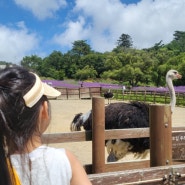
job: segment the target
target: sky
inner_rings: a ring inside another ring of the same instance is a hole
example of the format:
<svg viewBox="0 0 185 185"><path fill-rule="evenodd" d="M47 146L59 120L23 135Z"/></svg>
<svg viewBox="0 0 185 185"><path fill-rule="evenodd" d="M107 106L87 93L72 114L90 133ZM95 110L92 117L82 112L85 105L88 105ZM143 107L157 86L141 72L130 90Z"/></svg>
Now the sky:
<svg viewBox="0 0 185 185"><path fill-rule="evenodd" d="M91 49L98 52L102 52L110 51L117 46L117 41L123 33L131 36L134 48L139 49L148 48L162 40L163 44L167 44L173 40L173 35L175 31L185 31L185 0L69 0L0 0L0 61L5 61L20 64L20 61L26 56L36 55L42 58L48 56L54 51L61 51L63 54L72 49L72 42L79 40L86 40L86 43L90 45Z"/></svg>

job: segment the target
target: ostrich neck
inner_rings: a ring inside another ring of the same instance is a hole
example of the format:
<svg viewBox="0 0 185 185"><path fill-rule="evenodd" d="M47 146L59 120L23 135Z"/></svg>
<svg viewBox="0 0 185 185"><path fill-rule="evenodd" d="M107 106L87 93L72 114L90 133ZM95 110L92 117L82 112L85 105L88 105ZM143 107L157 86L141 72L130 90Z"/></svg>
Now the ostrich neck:
<svg viewBox="0 0 185 185"><path fill-rule="evenodd" d="M176 104L176 97L174 88L172 80L169 78L166 79L168 90L169 88L169 90L170 97L171 99L170 103L171 107L172 112Z"/></svg>

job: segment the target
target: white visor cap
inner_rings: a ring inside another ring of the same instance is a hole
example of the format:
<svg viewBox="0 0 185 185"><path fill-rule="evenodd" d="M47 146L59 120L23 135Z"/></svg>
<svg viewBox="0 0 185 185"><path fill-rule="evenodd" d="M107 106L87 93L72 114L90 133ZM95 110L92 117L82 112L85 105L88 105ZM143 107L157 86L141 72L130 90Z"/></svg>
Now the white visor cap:
<svg viewBox="0 0 185 185"><path fill-rule="evenodd" d="M47 84L42 82L39 77L40 76L38 76L34 73L33 73L35 77L36 78L35 83L31 89L23 96L23 98L25 102L26 106L31 108L32 107L38 102L43 95L45 95L49 97L57 97L61 95L61 92L59 91Z"/></svg>

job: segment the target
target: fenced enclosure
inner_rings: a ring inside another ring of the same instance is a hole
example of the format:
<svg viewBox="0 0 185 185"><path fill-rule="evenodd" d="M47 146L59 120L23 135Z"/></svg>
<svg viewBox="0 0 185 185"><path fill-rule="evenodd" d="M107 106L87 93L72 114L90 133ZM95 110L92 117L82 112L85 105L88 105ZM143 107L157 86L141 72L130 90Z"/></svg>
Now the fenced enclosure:
<svg viewBox="0 0 185 185"><path fill-rule="evenodd" d="M127 100L131 101L132 100L148 102L155 103L169 104L170 100L169 92L165 92L147 91L125 91L123 95L122 96L118 90L115 95L116 95L116 98L120 99L121 96L123 100ZM177 101L176 104L179 105L185 105L185 93L179 92L177 93L176 94Z"/></svg>
<svg viewBox="0 0 185 185"><path fill-rule="evenodd" d="M112 89L114 90L110 90L114 93L114 99L119 100L123 100L134 101L134 100L138 101L142 101L146 102L155 103L169 104L170 100L169 92L167 91L152 91L128 90ZM74 88L70 88L54 87L57 89L61 92L61 96L57 98L62 99L90 99L94 96L99 96L103 97L103 95L108 89L100 87L88 87ZM176 101L177 99L176 105L178 105L185 106L185 93L183 92L177 92L176 95Z"/></svg>
<svg viewBox="0 0 185 185"><path fill-rule="evenodd" d="M169 104L170 102L170 96L168 91L162 92L164 91L150 91L128 90L123 91L121 90L114 90L111 92L114 92L114 98L118 100L122 100L135 101L133 100L140 101L154 103ZM185 106L185 93L183 92L177 92L176 95L176 101L177 99L176 105L178 105ZM102 89L102 92L106 91L104 90L106 89Z"/></svg>
<svg viewBox="0 0 185 185"><path fill-rule="evenodd" d="M99 154L103 156L105 151L104 146L96 148L101 143L100 140L103 140L104 145L104 140L113 139L135 138L144 137L150 137L150 132L148 128L134 129L110 130L103 130L101 125L98 124L99 131L95 134L94 131L84 132L84 131L68 133L64 133L48 134L43 137L45 143L51 143L74 142L91 141L97 144L92 144L93 148L92 154L94 159L92 164L87 164L84 166L93 184L93 185L100 184L105 184L109 185L118 184L162 184L167 181L171 182L172 181L180 183L184 180L185 169L185 165L182 163L179 165L176 164L180 162L176 159L184 160L185 152L180 149L184 148L183 141L185 137L185 129L177 127L178 128L172 128L172 133L171 137L172 143L173 157L178 151L178 155L175 155L175 160L172 160L172 164L166 164L165 166L155 167L150 167L150 161L148 160L125 162L111 163L105 164L105 158L99 156ZM93 125L97 122L102 123L104 118L100 115L96 116ZM97 108L102 108L102 104L98 104ZM101 133L101 138L98 137L98 132ZM93 109L97 114L101 112ZM96 141L93 140L96 139Z"/></svg>

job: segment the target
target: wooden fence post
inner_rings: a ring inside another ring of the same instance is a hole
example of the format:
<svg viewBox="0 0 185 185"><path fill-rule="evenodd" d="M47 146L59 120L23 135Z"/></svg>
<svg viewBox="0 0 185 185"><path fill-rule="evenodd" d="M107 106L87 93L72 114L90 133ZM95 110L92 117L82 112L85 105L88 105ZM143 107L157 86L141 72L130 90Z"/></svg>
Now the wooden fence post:
<svg viewBox="0 0 185 185"><path fill-rule="evenodd" d="M101 173L105 171L105 135L104 130L105 132L105 105L104 98L100 97L93 97L92 100L92 169L93 173Z"/></svg>
<svg viewBox="0 0 185 185"><path fill-rule="evenodd" d="M68 88L66 88L67 96L67 100L68 98Z"/></svg>
<svg viewBox="0 0 185 185"><path fill-rule="evenodd" d="M167 105L150 105L149 113L150 131L150 167L159 166L171 165L172 163L172 133L171 114L171 107Z"/></svg>

